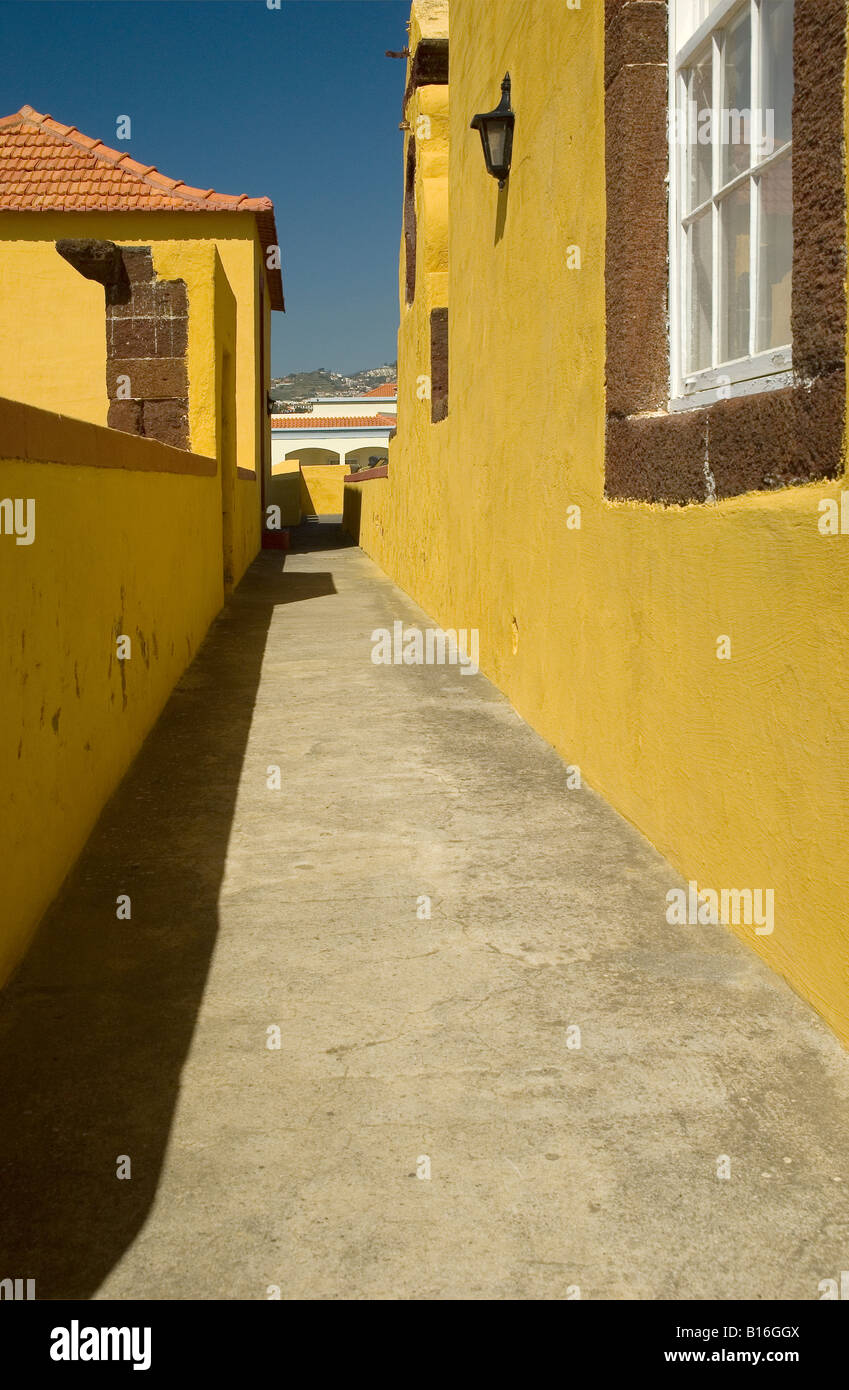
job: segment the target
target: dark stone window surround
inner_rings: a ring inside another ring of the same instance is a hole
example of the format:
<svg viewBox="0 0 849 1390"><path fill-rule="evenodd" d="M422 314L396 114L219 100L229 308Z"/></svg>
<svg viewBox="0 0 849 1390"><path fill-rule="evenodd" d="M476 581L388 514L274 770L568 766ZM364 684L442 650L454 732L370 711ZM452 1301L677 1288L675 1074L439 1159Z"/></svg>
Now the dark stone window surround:
<svg viewBox="0 0 849 1390"><path fill-rule="evenodd" d="M416 147L415 134L411 131L409 135L406 163L404 207L403 212L405 256L405 303L410 306L415 300L417 260L417 224L415 199L416 191Z"/></svg>
<svg viewBox="0 0 849 1390"><path fill-rule="evenodd" d="M108 427L153 439L183 450L189 450L187 343L188 313L186 283L182 280L160 281L155 274L150 246L126 246L90 239L67 239L56 242L57 252L85 277L104 284L107 352ZM124 378L129 380L129 397L124 397Z"/></svg>
<svg viewBox="0 0 849 1390"><path fill-rule="evenodd" d="M846 201L844 124L847 0L795 0L793 137L794 233L792 307L794 386L669 414L667 141L668 28L666 0L605 0L606 231L607 401L605 494L608 498L686 504L838 476L843 470L846 337Z"/></svg>
<svg viewBox="0 0 849 1390"><path fill-rule="evenodd" d="M431 422L436 423L446 418L448 413L448 309L444 307L431 310L430 318L431 375Z"/></svg>

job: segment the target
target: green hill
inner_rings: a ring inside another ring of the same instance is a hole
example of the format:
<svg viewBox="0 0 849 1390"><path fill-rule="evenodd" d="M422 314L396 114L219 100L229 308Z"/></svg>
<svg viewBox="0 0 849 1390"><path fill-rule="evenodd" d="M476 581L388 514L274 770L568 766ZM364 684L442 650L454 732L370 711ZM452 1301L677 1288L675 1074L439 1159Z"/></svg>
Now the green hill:
<svg viewBox="0 0 849 1390"><path fill-rule="evenodd" d="M375 387L396 379L397 362L374 368L370 368L347 375L320 368L310 371L294 373L282 378L271 378L270 394L277 401L302 401L318 395L362 395Z"/></svg>

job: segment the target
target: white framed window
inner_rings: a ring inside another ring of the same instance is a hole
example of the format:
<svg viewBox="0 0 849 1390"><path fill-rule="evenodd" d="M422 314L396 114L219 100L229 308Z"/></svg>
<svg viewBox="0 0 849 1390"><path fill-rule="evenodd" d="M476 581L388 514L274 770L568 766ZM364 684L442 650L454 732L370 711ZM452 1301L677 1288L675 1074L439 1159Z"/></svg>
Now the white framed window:
<svg viewBox="0 0 849 1390"><path fill-rule="evenodd" d="M792 189L793 0L670 0L669 150L670 154L670 410L681 410L736 395L752 394L792 383L791 289L793 244Z"/></svg>

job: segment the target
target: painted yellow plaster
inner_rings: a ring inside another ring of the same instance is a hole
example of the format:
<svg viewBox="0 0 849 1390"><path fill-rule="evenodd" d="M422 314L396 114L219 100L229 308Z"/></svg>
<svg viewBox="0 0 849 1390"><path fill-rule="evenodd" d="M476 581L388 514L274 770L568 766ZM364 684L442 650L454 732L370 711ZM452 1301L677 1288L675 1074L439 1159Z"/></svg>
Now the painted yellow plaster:
<svg viewBox="0 0 849 1390"><path fill-rule="evenodd" d="M0 903L0 982L23 954L33 929L82 848L106 799L115 789L186 665L190 662L222 600L220 495L217 478L18 462L0 459L0 496L34 499L36 524L34 544L17 546L13 536L0 535L0 702L7 736L0 740L4 888ZM116 639L122 633L132 640L130 660L118 661ZM110 903L103 903L105 925L110 919ZM114 433L116 451L120 451L122 435Z"/></svg>
<svg viewBox="0 0 849 1390"><path fill-rule="evenodd" d="M298 458L284 458L271 464L271 477L266 501L280 508L280 526L285 527L298 525L302 519L301 500L300 462Z"/></svg>
<svg viewBox="0 0 849 1390"><path fill-rule="evenodd" d="M57 254L53 241L20 239L0 241L0 378L0 396L106 425L108 406L106 387L106 337L103 287L83 276ZM0 220L0 236L9 226Z"/></svg>
<svg viewBox="0 0 849 1390"><path fill-rule="evenodd" d="M849 1042L849 874L844 847L849 829L849 536L824 537L818 530L819 499L839 497L841 483L796 488L704 506L669 508L604 501L604 244L603 5L553 11L548 0L502 0L495 6L456 0L452 3L450 154L450 407L448 420L431 426L428 402L417 400L415 383L428 362L422 312L403 308L399 338L399 422L387 479L347 486L347 512L364 548L435 620L448 627L479 627L482 666L522 714L602 795L644 832L682 875L704 887L773 887L776 923L773 936L740 933ZM485 172L478 135L468 128L472 114L495 106L501 76L509 68L517 117L512 174L503 194ZM712 930L668 926L662 897L657 904L657 945L672 931ZM566 270L566 246L581 246L582 270ZM731 636L731 660L717 660L717 637ZM581 507L581 529L568 527L574 506Z"/></svg>
<svg viewBox="0 0 849 1390"><path fill-rule="evenodd" d="M409 47L413 52L422 38L442 38L448 36L449 26L449 7L448 0L412 0L409 27Z"/></svg>
<svg viewBox="0 0 849 1390"><path fill-rule="evenodd" d="M341 515L343 508L344 480L348 469L343 465L302 465L300 472L300 500L301 512L305 515Z"/></svg>
<svg viewBox="0 0 849 1390"><path fill-rule="evenodd" d="M221 605L225 590L237 582L259 548L262 432L267 426L259 367L259 286L265 274L253 218L184 214L4 214L0 222L0 282L4 311L0 334L0 391L13 399L104 425L107 411L104 292L60 258L53 243L61 237L91 237L151 246L157 275L186 280L189 311L188 353L190 433L193 451L218 458L218 473L209 477L121 469L122 433L104 430L105 447L114 450L115 469L4 460L0 439L0 497L34 500L37 538L31 546L16 545L14 536L0 535L0 703L10 736L0 743L0 783L3 787L4 892L0 909L0 984L21 957L37 922L79 853L106 799L113 792ZM131 660L118 661L115 639L123 633L132 640Z"/></svg>

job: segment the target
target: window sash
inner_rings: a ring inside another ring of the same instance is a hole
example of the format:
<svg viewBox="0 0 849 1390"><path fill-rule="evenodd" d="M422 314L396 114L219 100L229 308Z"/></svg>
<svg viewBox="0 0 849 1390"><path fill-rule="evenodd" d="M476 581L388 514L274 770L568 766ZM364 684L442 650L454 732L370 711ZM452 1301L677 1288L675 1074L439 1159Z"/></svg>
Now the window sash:
<svg viewBox="0 0 849 1390"><path fill-rule="evenodd" d="M670 341L671 391L670 409L686 409L707 401L792 382L792 346L788 343L761 352L759 340L760 320L762 181L769 172L791 160L792 140L766 153L757 138L764 133L762 105L763 77L762 0L722 0L694 27L705 6L704 0L690 0L687 12L679 1L670 6L670 78L669 89L670 171L669 227L670 249ZM727 286L723 263L723 214L729 215L731 195L744 188L749 189L748 353L730 360L724 359ZM749 167L736 173L723 169L725 125L723 118L723 57L729 29L746 13L750 20L750 122ZM690 112L688 79L697 62L711 56L711 129L710 194L690 208L691 187ZM696 332L692 292L692 229L705 217L710 220L710 365L690 370L691 336Z"/></svg>

